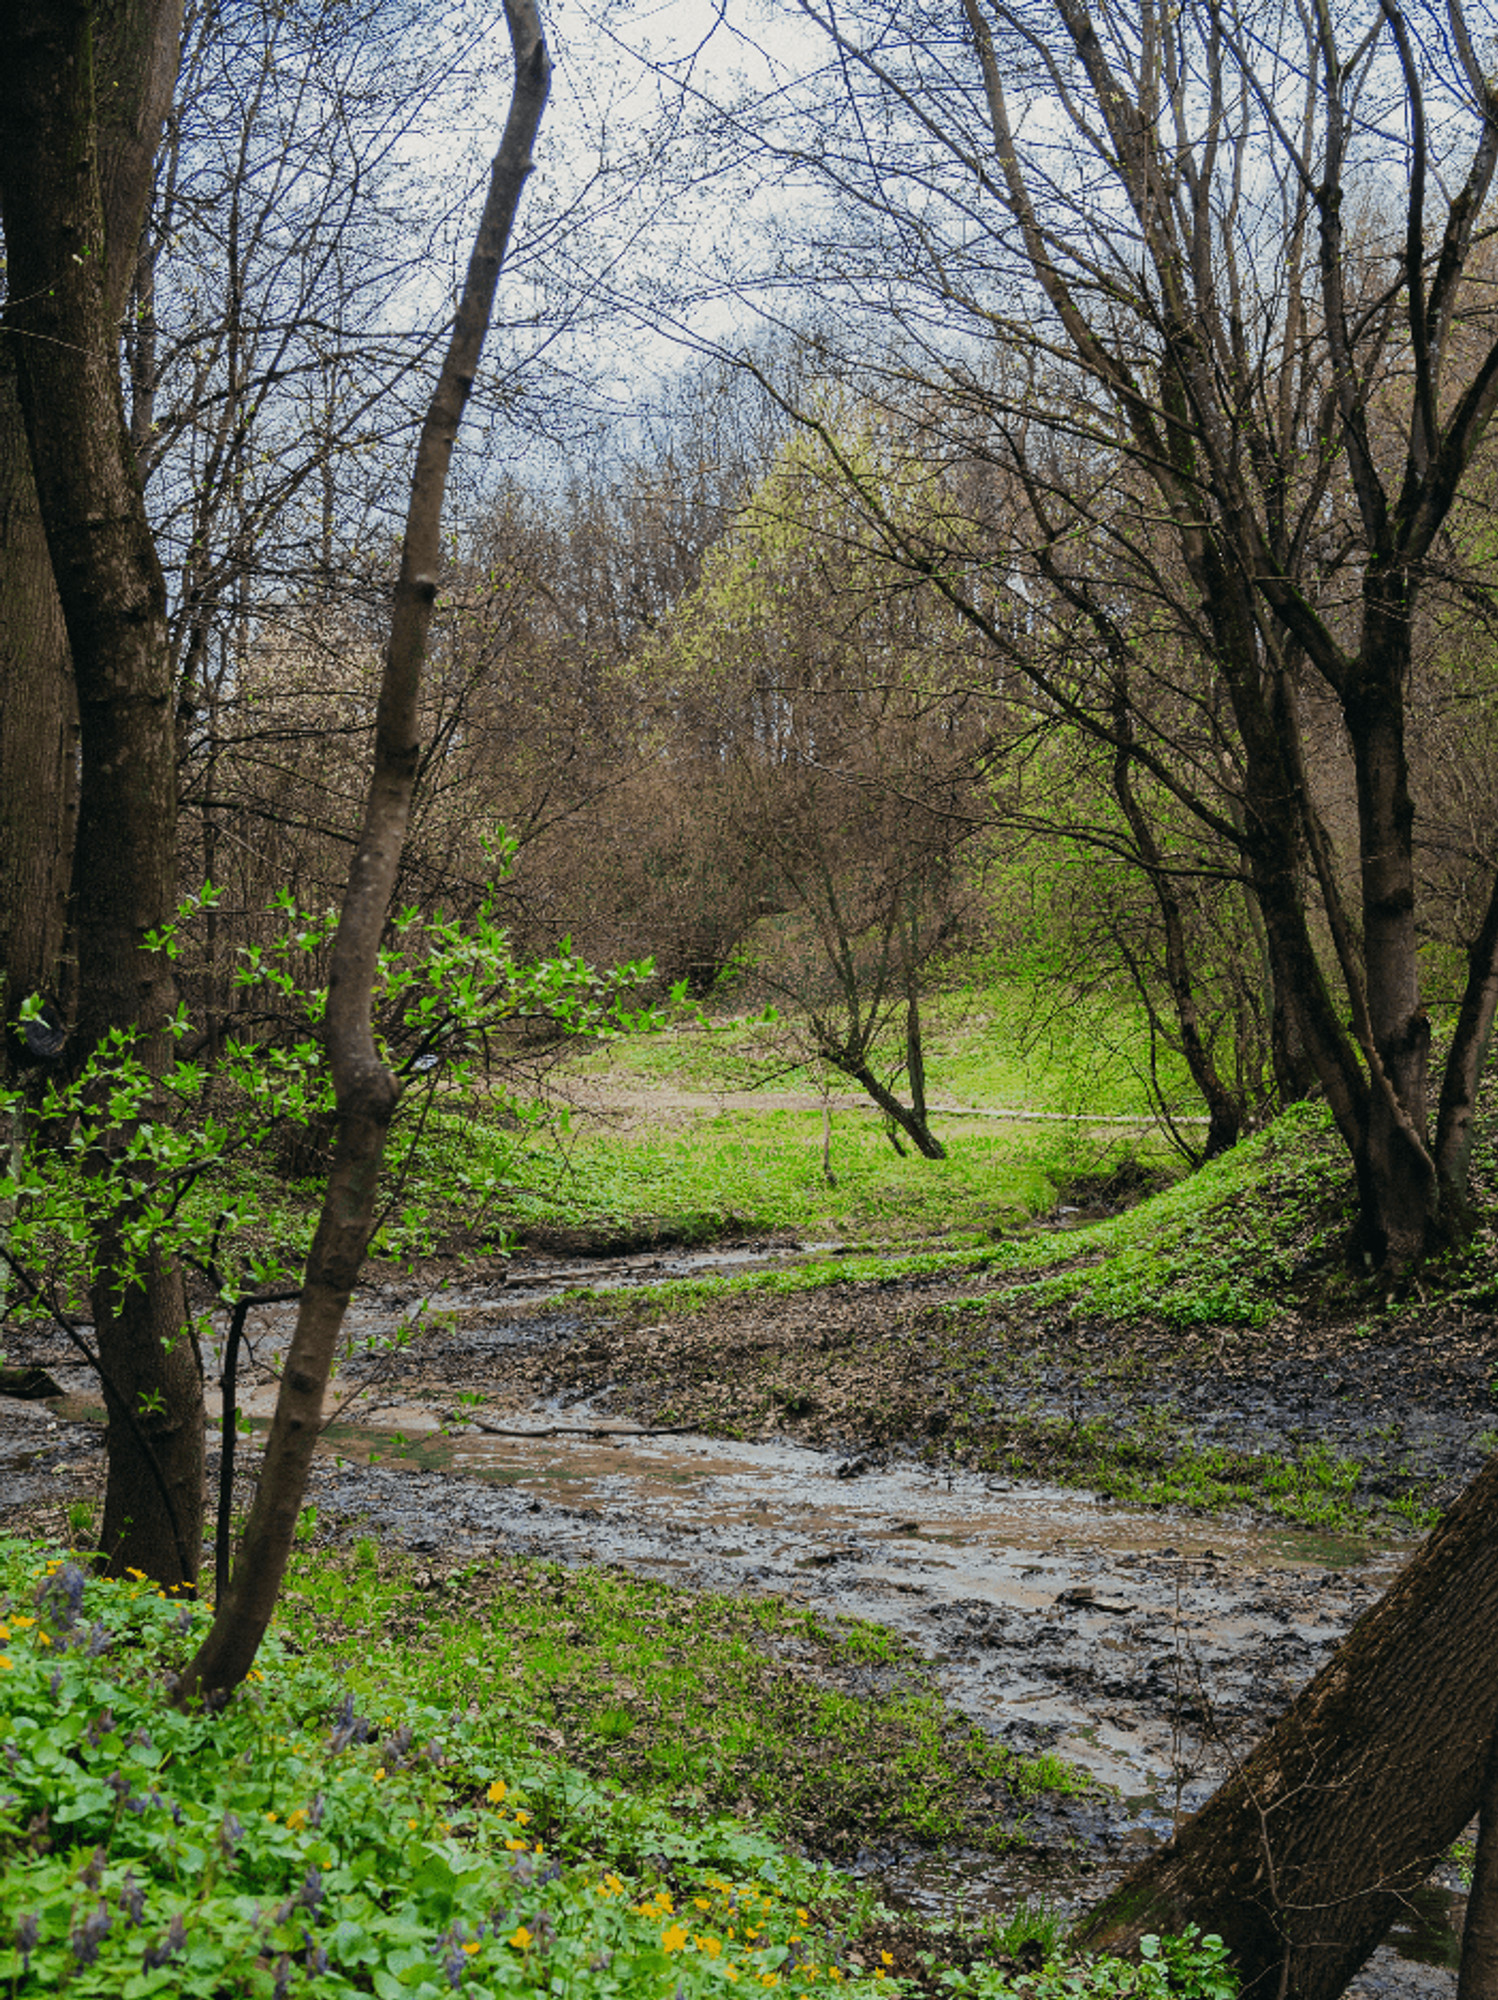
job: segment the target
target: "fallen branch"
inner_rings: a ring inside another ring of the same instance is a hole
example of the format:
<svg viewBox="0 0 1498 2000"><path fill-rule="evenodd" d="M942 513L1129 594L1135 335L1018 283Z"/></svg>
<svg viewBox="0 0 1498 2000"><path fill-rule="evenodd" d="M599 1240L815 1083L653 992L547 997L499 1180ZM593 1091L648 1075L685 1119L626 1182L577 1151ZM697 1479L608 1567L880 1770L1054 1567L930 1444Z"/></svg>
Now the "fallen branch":
<svg viewBox="0 0 1498 2000"><path fill-rule="evenodd" d="M517 1438L541 1438L569 1434L594 1438L667 1436L692 1433L698 1428L690 1423L656 1428L637 1428L561 1425L538 1429L519 1429L497 1426L465 1412L448 1411L443 1420L468 1424L488 1435Z"/></svg>

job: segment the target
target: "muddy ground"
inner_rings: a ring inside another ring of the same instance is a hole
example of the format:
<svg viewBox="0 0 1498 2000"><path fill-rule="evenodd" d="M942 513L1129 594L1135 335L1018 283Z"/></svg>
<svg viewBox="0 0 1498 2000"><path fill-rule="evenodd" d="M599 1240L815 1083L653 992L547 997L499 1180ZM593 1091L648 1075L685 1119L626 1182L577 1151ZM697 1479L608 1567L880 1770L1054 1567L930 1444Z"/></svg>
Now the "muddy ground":
<svg viewBox="0 0 1498 2000"><path fill-rule="evenodd" d="M1264 1335L1182 1337L1146 1323L1123 1332L1006 1310L1002 1284L924 1280L723 1298L687 1317L642 1307L626 1290L579 1308L556 1297L566 1281L667 1277L686 1262L667 1253L578 1266L539 1257L376 1288L360 1301L340 1390L361 1392L328 1433L313 1486L320 1535L341 1539L371 1531L442 1566L501 1551L615 1563L687 1585L768 1590L896 1626L928 1653L952 1702L1016 1749L1055 1748L1098 1776L1098 1790L1037 1805L1017 1856L862 1854L857 1862L896 1898L938 1920L1038 1893L1074 1907L1095 1898L1138 1852L1199 1802L1380 1591L1414 1544L1409 1535L1331 1537L1265 1519L1122 1507L1103 1494L1046 1484L1045 1454L1093 1418L1253 1456L1317 1442L1360 1465L1356 1491L1369 1500L1452 1494L1476 1471L1498 1418L1490 1388L1498 1358L1487 1322L1471 1314L1373 1342L1355 1328L1287 1323ZM64 1348L13 1342L11 1359L47 1366L69 1395L62 1403L0 1402L0 1522L56 1531L68 1500L97 1493L102 1466L91 1387ZM1450 1877L1358 1981L1362 1995L1452 1992L1451 1933ZM287 1314L267 1310L256 1329L248 1406L267 1413ZM424 1298L431 1309L417 1339L388 1350ZM994 1471L1010 1444L1030 1477ZM785 1254L764 1244L734 1251L736 1261Z"/></svg>

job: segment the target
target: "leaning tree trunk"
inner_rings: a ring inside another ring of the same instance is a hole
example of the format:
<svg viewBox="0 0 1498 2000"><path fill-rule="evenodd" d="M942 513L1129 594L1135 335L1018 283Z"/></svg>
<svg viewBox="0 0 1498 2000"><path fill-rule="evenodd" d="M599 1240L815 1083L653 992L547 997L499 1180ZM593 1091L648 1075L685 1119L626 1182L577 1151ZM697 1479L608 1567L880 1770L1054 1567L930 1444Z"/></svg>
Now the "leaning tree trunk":
<svg viewBox="0 0 1498 2000"><path fill-rule="evenodd" d="M504 0L516 70L512 98L452 335L419 441L376 723L374 768L331 961L326 1040L339 1114L334 1156L253 1506L242 1537L229 1589L218 1603L212 1628L181 1680L178 1699L184 1702L237 1686L249 1670L272 1615L293 1542L339 1331L372 1232L378 1176L399 1087L374 1046L370 1008L380 942L401 856L418 762L418 698L441 555L441 512L452 448L479 362L499 274L549 89L550 62L534 0Z"/></svg>
<svg viewBox="0 0 1498 2000"><path fill-rule="evenodd" d="M1225 1939L1251 1999L1333 2000L1365 1961L1402 1907L1478 1809L1498 1707L1498 1467L1494 1457L1403 1572L1228 1782L1166 1845L1144 1862L1079 1926L1073 1941L1089 1949L1126 1952L1147 1932L1177 1932L1190 1923Z"/></svg>
<svg viewBox="0 0 1498 2000"><path fill-rule="evenodd" d="M824 1048L824 1058L859 1084L894 1127L906 1133L923 1157L934 1160L947 1158L944 1146L930 1129L926 1119L923 1092L916 1107L907 1107L877 1078L865 1058Z"/></svg>
<svg viewBox="0 0 1498 2000"><path fill-rule="evenodd" d="M176 900L176 806L165 586L129 441L119 375L118 322L137 248L153 155L175 77L180 21L179 0L131 0L97 11L84 0L4 0L0 13L0 190L8 261L8 315L32 471L76 678L81 754L81 793L73 877L79 1011L73 1051L81 1058L112 1029L134 1030L138 1055L158 1075L169 1061L175 987L169 962L144 941L171 916ZM184 1311L180 1273L169 1260L152 1259L134 1276L117 1269L108 1224L96 1248L95 1325L110 1414L103 1553L111 1568L139 1567L163 1582L194 1583L201 1551L203 1446L201 1378ZM112 1172L108 1139L93 1169Z"/></svg>

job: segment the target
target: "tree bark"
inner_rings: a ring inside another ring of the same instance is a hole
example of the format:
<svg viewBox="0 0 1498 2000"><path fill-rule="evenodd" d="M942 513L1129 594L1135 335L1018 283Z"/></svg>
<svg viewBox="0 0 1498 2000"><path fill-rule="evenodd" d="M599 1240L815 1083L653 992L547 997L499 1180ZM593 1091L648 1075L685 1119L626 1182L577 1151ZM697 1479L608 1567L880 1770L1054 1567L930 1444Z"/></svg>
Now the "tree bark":
<svg viewBox="0 0 1498 2000"><path fill-rule="evenodd" d="M1225 1938L1252 2000L1278 1993L1304 2000L1334 2000L1382 1938L1407 1895L1422 1882L1478 1808L1498 1709L1498 1472L1494 1457L1380 1602L1371 1609L1230 1780L1172 1839L1131 1874L1079 1927L1074 1941L1087 1949L1126 1952L1145 1934L1196 1925Z"/></svg>
<svg viewBox="0 0 1498 2000"><path fill-rule="evenodd" d="M66 634L40 515L22 418L11 337L0 333L0 1017L7 1029L0 1043L0 1082L14 1075L18 1047L11 1031L20 1003L35 992L62 1000L59 961L63 948L76 802L76 717Z"/></svg>
<svg viewBox="0 0 1498 2000"><path fill-rule="evenodd" d="M176 1001L170 963L144 941L176 907L175 790L165 584L146 514L121 397L117 324L139 237L152 156L174 77L181 11L174 0L137 0L102 10L98 35L86 0L6 0L0 11L0 189L9 265L7 318L38 501L73 663L80 725L81 795L73 876L79 1006L72 1059L79 1062L112 1029L134 1030L144 1063L159 1075L171 1058L167 1025ZM132 1414L153 1426L154 1469L142 1449L143 1427L110 1417L103 1557L110 1567L138 1566L162 1582L195 1583L202 1542L203 1419L201 1381L188 1337L180 1272L155 1257L129 1285L117 1276L108 1229L96 1248L100 1274L93 1288L100 1356L109 1379L138 1384L148 1400ZM161 1516L158 1474L185 1511L171 1527ZM100 80L108 109L97 110Z"/></svg>
<svg viewBox="0 0 1498 2000"><path fill-rule="evenodd" d="M823 1049L824 1058L859 1084L889 1120L909 1137L923 1157L934 1160L946 1159L945 1148L931 1131L923 1116L902 1104L899 1099L878 1080L865 1058L832 1049Z"/></svg>
<svg viewBox="0 0 1498 2000"><path fill-rule="evenodd" d="M1479 1834L1463 1932L1456 2000L1498 2000L1498 1733L1489 1747L1481 1794Z"/></svg>
<svg viewBox="0 0 1498 2000"><path fill-rule="evenodd" d="M339 1115L334 1157L254 1502L242 1537L229 1589L217 1606L213 1626L179 1684L181 1702L231 1690L248 1672L274 1611L300 1512L339 1329L372 1232L380 1164L400 1089L373 1042L371 1006L379 947L403 846L419 756L418 699L440 563L442 506L453 445L480 360L499 276L549 89L550 61L534 0L504 0L516 70L512 98L452 335L419 441L377 716L374 764L359 841L352 862L330 969L326 1038Z"/></svg>

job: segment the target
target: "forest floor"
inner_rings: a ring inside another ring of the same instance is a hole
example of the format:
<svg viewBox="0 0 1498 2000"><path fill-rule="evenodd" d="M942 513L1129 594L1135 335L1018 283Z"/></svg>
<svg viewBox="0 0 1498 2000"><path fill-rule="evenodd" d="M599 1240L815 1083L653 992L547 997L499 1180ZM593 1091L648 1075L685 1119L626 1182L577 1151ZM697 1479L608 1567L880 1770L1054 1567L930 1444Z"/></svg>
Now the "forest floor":
<svg viewBox="0 0 1498 2000"><path fill-rule="evenodd" d="M952 1956L963 1924L1059 1926L1196 1805L1330 1651L1498 1442L1498 1238L1487 1228L1467 1255L1389 1297L1347 1262L1350 1179L1322 1113L1303 1107L1211 1167L1170 1183L1136 1144L1075 1142L1021 1168L983 1223L981 1163L897 1162L854 1220L895 1218L895 1243L837 1242L850 1212L824 1209L811 1115L795 1107L725 1114L723 1068L707 1080L618 1079L597 1116L638 1132L639 1155L600 1179L570 1161L565 1199L537 1203L508 1253L473 1245L374 1267L355 1304L350 1338L305 1515L306 1560L361 1564L363 1612L317 1623L319 1641L354 1644L385 1626L413 1645L455 1616L488 1618L523 1660L528 1694L568 1762L690 1814L728 1811L855 1871L890 1904L880 1948L914 1978L922 1947ZM98 1398L66 1347L35 1335L12 1342L10 1361L50 1370L62 1399L0 1402L0 1528L52 1538L86 1536L103 1478ZM1384 1996L1449 1992L1461 1876L1454 1863L1354 1989ZM290 1309L254 1315L238 1494L247 1498ZM801 1119L773 1172L732 1119ZM1478 1197L1491 1213L1498 1190L1497 1120L1477 1148ZM661 1089L680 1098L676 1136L636 1112ZM871 1177L892 1168L843 1134L843 1160ZM706 1223L727 1210L741 1219L715 1242ZM659 1170L665 1144L690 1187Z"/></svg>

